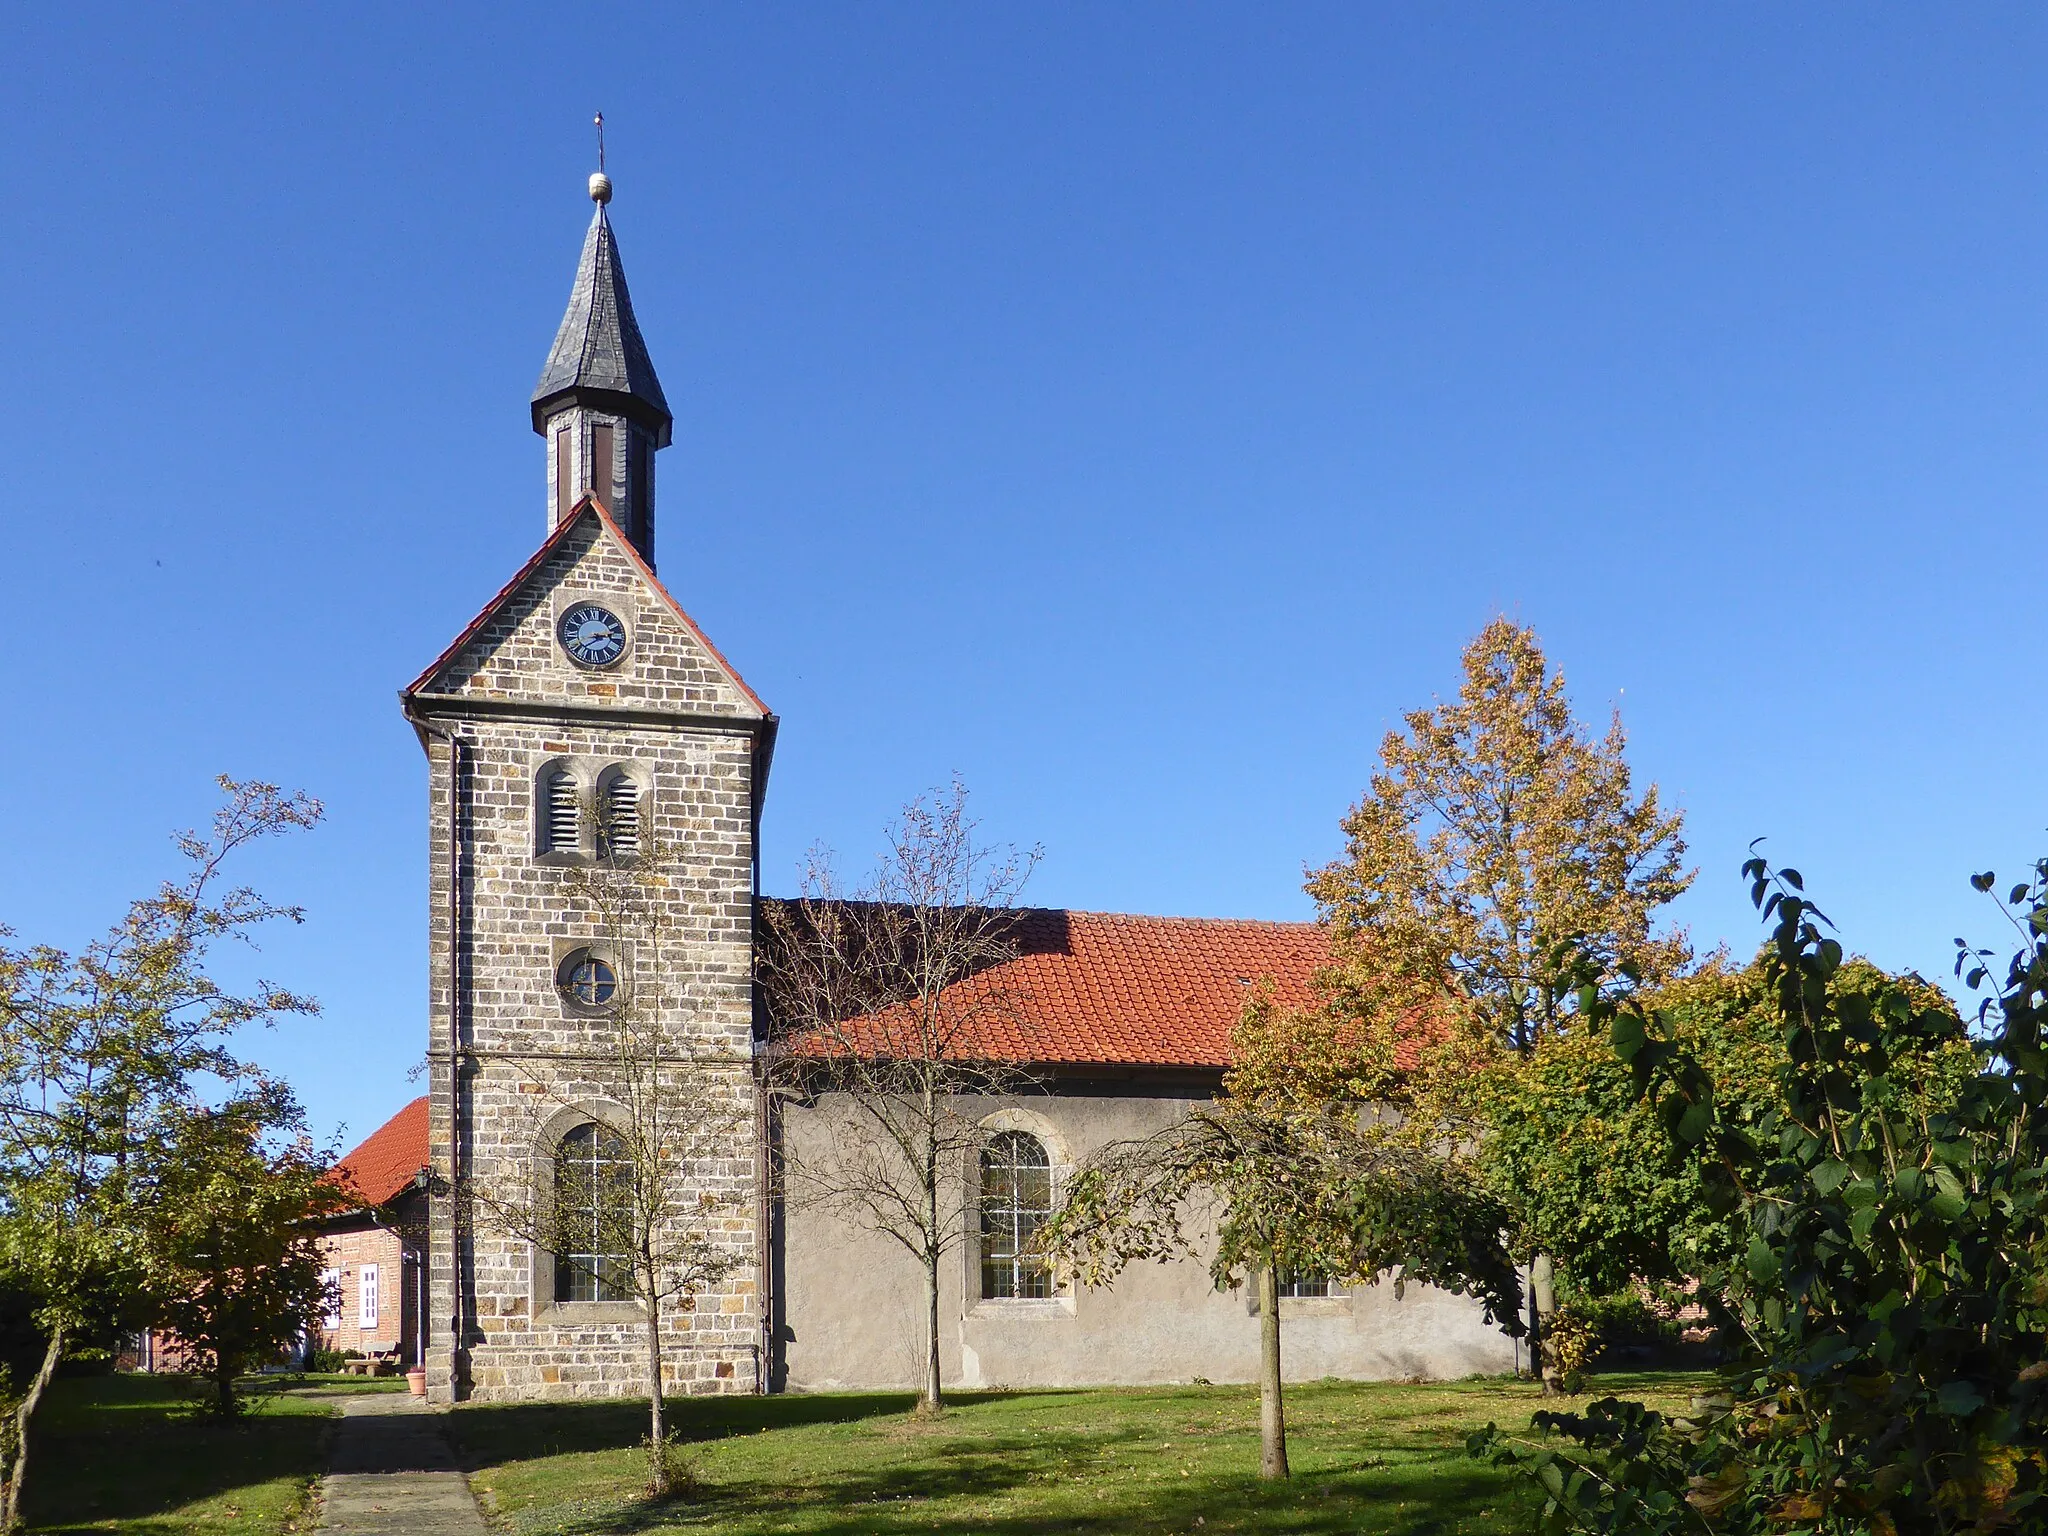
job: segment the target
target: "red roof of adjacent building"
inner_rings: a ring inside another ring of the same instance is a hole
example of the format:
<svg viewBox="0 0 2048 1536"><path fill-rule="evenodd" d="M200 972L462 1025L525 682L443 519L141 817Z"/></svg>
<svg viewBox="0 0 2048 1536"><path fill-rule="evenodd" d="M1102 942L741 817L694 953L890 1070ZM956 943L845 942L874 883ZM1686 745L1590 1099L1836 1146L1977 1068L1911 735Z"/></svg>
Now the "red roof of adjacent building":
<svg viewBox="0 0 2048 1536"><path fill-rule="evenodd" d="M338 1163L330 1176L360 1198L366 1206L382 1206L403 1192L428 1163L428 1099L423 1096L407 1104Z"/></svg>
<svg viewBox="0 0 2048 1536"><path fill-rule="evenodd" d="M1009 934L1019 955L966 983L975 996L1001 995L1002 1006L985 1009L970 1027L978 1050L995 1059L1051 1065L1118 1065L1220 1069L1230 1064L1230 1035L1254 986L1270 981L1277 1002L1302 1008L1313 1002L1313 976L1330 959L1327 931L1319 924L1139 916L1026 908Z"/></svg>

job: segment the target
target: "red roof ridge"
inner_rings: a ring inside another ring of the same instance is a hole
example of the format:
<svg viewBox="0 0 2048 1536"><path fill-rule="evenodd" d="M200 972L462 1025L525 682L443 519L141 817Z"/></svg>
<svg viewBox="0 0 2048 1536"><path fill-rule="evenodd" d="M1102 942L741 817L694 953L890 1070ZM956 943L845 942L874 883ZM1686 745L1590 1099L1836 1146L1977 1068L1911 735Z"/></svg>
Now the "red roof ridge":
<svg viewBox="0 0 2048 1536"><path fill-rule="evenodd" d="M1224 927L1240 927L1308 930L1325 928L1325 924L1317 920L1294 920L1198 915L1162 915L1070 908L1020 909L1062 912L1071 916L1134 924L1185 924Z"/></svg>
<svg viewBox="0 0 2048 1536"><path fill-rule="evenodd" d="M1019 914L1042 914L1085 918L1134 925L1186 924L1219 927L1254 928L1282 930L1324 930L1328 925L1317 919L1292 920L1204 915L1154 914L1053 906L1020 905L1004 909ZM766 896L766 900L799 906L806 898L800 896Z"/></svg>
<svg viewBox="0 0 2048 1536"><path fill-rule="evenodd" d="M466 647L509 597L551 556L587 512L595 514L636 568L687 631L709 652L738 691L766 718L774 715L732 664L675 599L595 496L586 495L553 530L514 576L483 607L457 637L402 693L406 698L416 694Z"/></svg>

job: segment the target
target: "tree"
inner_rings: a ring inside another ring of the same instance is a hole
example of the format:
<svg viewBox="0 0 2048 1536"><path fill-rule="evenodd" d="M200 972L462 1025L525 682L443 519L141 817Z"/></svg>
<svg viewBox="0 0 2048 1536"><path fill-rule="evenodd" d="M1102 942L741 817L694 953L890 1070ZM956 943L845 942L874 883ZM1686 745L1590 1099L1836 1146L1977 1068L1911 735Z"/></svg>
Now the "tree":
<svg viewBox="0 0 2048 1536"><path fill-rule="evenodd" d="M1019 954L1014 934L1016 902L1039 854L981 846L966 810L966 790L956 781L948 792L914 800L888 831L888 850L873 876L851 893L842 889L828 855L814 851L801 900L764 904L765 931L760 963L773 1021L771 1080L784 1095L824 1098L840 1121L826 1134L784 1145L782 1174L791 1204L818 1206L905 1249L922 1273L927 1331L922 1408L936 1413L942 1405L939 1306L940 1264L968 1233L969 1170L988 1138L970 1109L977 1101L1029 1086L1020 1061L1029 1054L1030 1025L1024 998L1004 983L1000 968Z"/></svg>
<svg viewBox="0 0 2048 1536"><path fill-rule="evenodd" d="M1938 1536L2041 1529L2048 1502L2048 1160L2048 860L2008 893L2023 940L1973 1032L1923 985L1858 985L1796 871L1773 872L1758 858L1747 867L1755 900L1774 927L1766 974L1786 1049L1776 1073L1778 1104L1752 1125L1722 1097L1714 1074L1681 1040L1669 1017L1635 996L1586 999L1680 1157L1702 1152L1710 1196L1733 1224L1737 1252L1708 1282L1728 1296L1743 1347L1688 1418L1676 1419L1610 1398L1579 1414L1537 1414L1534 1438L1488 1429L1470 1442L1475 1455L1519 1467L1543 1486L1545 1532L1682 1533ZM1972 987L1991 980L1989 954L1964 950L1958 961ZM1972 1057L1972 1070L1955 1082L1948 1068L1959 1052Z"/></svg>
<svg viewBox="0 0 2048 1536"><path fill-rule="evenodd" d="M1597 741L1572 716L1562 673L1550 670L1534 631L1497 617L1468 646L1462 658L1464 682L1456 701L1406 715L1406 732L1388 732L1368 792L1342 821L1347 850L1306 884L1331 927L1340 960L1361 982L1382 987L1395 978L1431 1001L1447 993L1466 998L1475 1014L1508 1049L1526 1052L1571 1004L1554 959L1561 945L1585 944L1651 978L1672 974L1686 957L1684 938L1654 932L1655 913L1689 886L1679 813L1662 811L1655 786L1635 794L1618 713Z"/></svg>
<svg viewBox="0 0 2048 1536"><path fill-rule="evenodd" d="M1728 1264L1740 1253L1734 1225L1709 1195L1714 1176L1704 1148L1677 1155L1651 1107L1643 1102L1627 1064L1616 1058L1605 1031L1583 1020L1578 1027L1551 1031L1524 1057L1494 1068L1479 1093L1485 1125L1487 1175L1498 1192L1513 1193L1529 1224L1569 1257L1569 1279L1580 1296L1612 1295L1637 1281L1683 1283ZM1718 956L1696 971L1640 992L1639 1006L1667 1020L1673 1039L1714 1077L1720 1114L1751 1128L1784 1107L1778 1081L1788 1058L1766 948L1748 966L1734 967ZM1865 959L1845 959L1832 984L1840 994L1871 1000L1902 992L1920 1009L1955 1011L1942 991L1914 975L1890 975ZM1914 1075L1901 1087L1918 1094L1951 1095L1974 1068L1972 1053L1961 1045L1910 1064Z"/></svg>
<svg viewBox="0 0 2048 1536"><path fill-rule="evenodd" d="M1625 757L1626 738L1618 716L1597 740L1573 718L1561 673L1551 670L1532 630L1497 617L1466 648L1458 699L1406 715L1405 730L1387 734L1367 793L1343 820L1346 852L1306 882L1333 934L1332 997L1366 1015L1440 1017L1451 1032L1470 1035L1435 1085L1416 1083L1412 1112L1429 1111L1428 1135L1455 1140L1483 1133L1474 1057L1486 1050L1521 1060L1567 1019L1574 992L1559 957L1589 946L1616 965L1653 980L1675 974L1687 956L1683 936L1657 933L1655 913L1689 886L1679 814L1662 810L1655 787L1636 793ZM1539 1313L1551 1312L1550 1258L1557 1245L1522 1222L1524 1251L1531 1256L1532 1303Z"/></svg>
<svg viewBox="0 0 2048 1536"><path fill-rule="evenodd" d="M546 1165L473 1168L457 1196L478 1221L548 1254L591 1298L631 1302L642 1312L646 1387L649 1400L648 1489L659 1497L676 1491L679 1478L665 1421L667 1334L686 1325L698 1297L747 1263L743 1182L729 1176L733 1149L751 1140L750 1064L704 1048L689 1037L685 996L690 957L670 917L676 858L654 825L639 825L630 839L613 836L612 808L591 801L584 814L606 832L599 861L573 869L564 883L570 917L585 921L600 938L583 973L568 983L598 1046L571 1062L530 1061L520 1093L530 1146L545 1145L547 1124L563 1111L587 1121L575 1157L556 1157Z"/></svg>
<svg viewBox="0 0 2048 1536"><path fill-rule="evenodd" d="M244 992L224 988L205 969L212 945L225 938L248 939L268 921L301 921L299 909L271 904L246 887L223 890L227 863L250 842L316 824L319 802L263 784L220 780L225 801L206 836L187 832L177 842L189 866L186 876L135 902L108 935L75 955L50 946L0 947L0 1268L41 1297L37 1320L47 1339L41 1362L13 1409L11 1430L0 1445L0 1530L19 1525L35 1412L68 1342L81 1326L143 1296L135 1171L148 1150L195 1105L202 1083L219 1098L231 1098L252 1076L227 1048L235 1031L315 1009L313 1002L260 980Z"/></svg>
<svg viewBox="0 0 2048 1536"><path fill-rule="evenodd" d="M155 1301L154 1318L187 1345L210 1381L213 1412L225 1419L240 1411L234 1381L250 1363L275 1356L314 1328L327 1300L322 1284L323 1257L313 1220L348 1204L328 1176L334 1152L314 1147L295 1099L280 1085L259 1085L223 1107L195 1106L175 1110L135 1167L132 1202L141 1212L137 1243L143 1284Z"/></svg>
<svg viewBox="0 0 2048 1536"><path fill-rule="evenodd" d="M1181 1259L1207 1252L1217 1285L1256 1284L1261 1324L1261 1477L1288 1476L1277 1289L1286 1273L1367 1282L1394 1270L1397 1290L1410 1279L1481 1297L1490 1316L1517 1333L1519 1285L1501 1237L1506 1213L1486 1193L1459 1147L1423 1147L1378 1111L1401 1066L1388 1041L1327 1013L1281 1010L1263 990L1251 1000L1233 1035L1233 1060L1220 1098L1146 1138L1109 1144L1082 1162L1060 1207L1041 1232L1041 1243L1085 1284L1107 1284L1131 1261Z"/></svg>

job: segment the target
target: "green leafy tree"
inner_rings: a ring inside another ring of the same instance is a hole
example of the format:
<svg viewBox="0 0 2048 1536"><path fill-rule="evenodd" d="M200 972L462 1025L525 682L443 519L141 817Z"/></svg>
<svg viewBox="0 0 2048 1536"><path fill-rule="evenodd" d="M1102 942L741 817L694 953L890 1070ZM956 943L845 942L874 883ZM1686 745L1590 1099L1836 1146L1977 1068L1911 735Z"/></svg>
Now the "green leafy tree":
<svg viewBox="0 0 2048 1536"><path fill-rule="evenodd" d="M1684 1283L1731 1262L1740 1246L1727 1212L1716 1209L1710 1153L1704 1147L1675 1152L1652 1106L1643 1102L1629 1066L1616 1057L1605 1030L1589 1025L1548 1032L1528 1054L1495 1066L1477 1096L1484 1122L1487 1179L1561 1255L1567 1283L1578 1297L1616 1294L1638 1281ZM1719 1111L1730 1123L1753 1128L1784 1105L1778 1084L1788 1058L1767 949L1739 969L1717 956L1692 974L1666 981L1642 994L1640 1006L1666 1020L1674 1041L1714 1077ZM1833 982L1838 994L1872 1000L1902 992L1919 1008L1954 1011L1944 993L1915 975L1891 976L1865 959L1846 959ZM1949 1097L1975 1067L1958 1021L1958 1043L1915 1067L1905 1090Z"/></svg>
<svg viewBox="0 0 2048 1536"><path fill-rule="evenodd" d="M1517 1332L1518 1281L1501 1237L1506 1218L1457 1149L1422 1147L1376 1111L1397 1065L1380 1040L1324 1013L1279 1009L1262 990L1233 1033L1233 1061L1220 1098L1146 1138L1112 1143L1084 1160L1040 1237L1042 1247L1083 1284L1106 1285L1129 1263L1207 1256L1219 1287L1256 1286L1261 1326L1261 1476L1288 1476L1278 1300L1280 1276L1294 1273L1362 1283L1395 1271L1397 1290L1410 1279L1481 1297L1490 1316Z"/></svg>
<svg viewBox="0 0 2048 1536"><path fill-rule="evenodd" d="M1537 1414L1534 1437L1489 1430L1472 1439L1475 1455L1521 1467L1543 1488L1543 1531L1920 1536L2039 1530L2048 1522L2048 1120L2048 860L2007 896L2024 940L1972 1036L1954 1011L1913 984L1858 985L1796 872L1749 864L1756 902L1775 925L1765 972L1786 1052L1776 1074L1778 1105L1750 1124L1666 1015L1633 998L1586 997L1681 1158L1702 1152L1707 1199L1733 1221L1734 1259L1707 1279L1728 1298L1743 1348L1690 1416L1676 1419L1609 1398L1578 1414ZM1990 980L1988 955L1962 956L1972 987ZM1948 1088L1949 1062L1969 1052L1974 1070Z"/></svg>
<svg viewBox="0 0 2048 1536"><path fill-rule="evenodd" d="M280 1085L262 1085L222 1107L193 1106L172 1113L158 1140L144 1150L134 1171L130 1199L141 1214L136 1243L141 1283L155 1302L155 1320L189 1347L210 1387L213 1412L233 1418L240 1408L233 1382L248 1366L274 1357L313 1329L326 1304L321 1278L323 1262L315 1220L350 1203L328 1177L334 1154L314 1147L297 1104Z"/></svg>
<svg viewBox="0 0 2048 1536"><path fill-rule="evenodd" d="M108 935L75 955L50 946L0 946L0 1269L40 1298L35 1319L46 1340L41 1360L12 1405L10 1428L0 1440L0 1530L19 1526L36 1408L69 1343L96 1320L139 1307L146 1294L135 1173L143 1158L197 1102L200 1086L230 1096L250 1075L227 1047L236 1030L315 1009L310 1001L261 980L242 992L223 987L206 970L210 949L222 939L247 938L271 920L300 921L299 910L270 903L246 887L227 887L225 868L236 853L265 836L314 825L322 812L317 802L264 784L221 780L225 801L207 834L179 838L188 873L135 903Z"/></svg>

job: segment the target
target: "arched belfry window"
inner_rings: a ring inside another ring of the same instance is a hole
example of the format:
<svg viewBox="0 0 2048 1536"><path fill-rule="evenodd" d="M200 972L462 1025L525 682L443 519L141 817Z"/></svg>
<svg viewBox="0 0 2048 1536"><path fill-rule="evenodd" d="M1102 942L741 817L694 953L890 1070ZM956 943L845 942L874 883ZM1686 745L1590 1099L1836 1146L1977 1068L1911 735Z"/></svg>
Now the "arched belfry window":
<svg viewBox="0 0 2048 1536"><path fill-rule="evenodd" d="M983 1299L1026 1299L1050 1297L1052 1289L1045 1261L1033 1251L1033 1240L1052 1210L1052 1170L1046 1148L1035 1136L1014 1129L995 1135L980 1156L981 1292Z"/></svg>
<svg viewBox="0 0 2048 1536"><path fill-rule="evenodd" d="M633 1200L633 1166L622 1137L603 1124L587 1124L568 1131L557 1147L554 1164L555 1300L559 1302L628 1300L632 1293L630 1264Z"/></svg>
<svg viewBox="0 0 2048 1536"><path fill-rule="evenodd" d="M599 801L601 824L599 831L601 856L629 862L642 852L643 795L640 781L630 769L615 768L607 771L601 782Z"/></svg>
<svg viewBox="0 0 2048 1536"><path fill-rule="evenodd" d="M542 852L573 853L580 851L581 791L575 774L564 765L546 771L541 799L542 831Z"/></svg>

